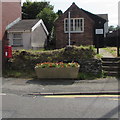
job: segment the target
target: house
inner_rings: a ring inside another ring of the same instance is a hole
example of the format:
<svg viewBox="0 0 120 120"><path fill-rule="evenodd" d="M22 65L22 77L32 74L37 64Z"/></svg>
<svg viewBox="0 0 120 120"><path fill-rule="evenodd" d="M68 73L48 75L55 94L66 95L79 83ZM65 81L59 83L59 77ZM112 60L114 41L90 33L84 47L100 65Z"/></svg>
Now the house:
<svg viewBox="0 0 120 120"><path fill-rule="evenodd" d="M21 20L13 26L11 27L7 30L9 43L13 48L14 49L35 49L44 48L46 44L48 34L49 34L46 27L45 26L42 20L34 19L27 19L29 20L24 19L26 20Z"/></svg>
<svg viewBox="0 0 120 120"><path fill-rule="evenodd" d="M74 3L56 20L55 24L55 28L56 44L56 48L62 48L69 44L69 38L70 40L70 44L73 45L94 45L96 46L97 44L97 40L99 36L99 47L102 47L104 44L104 37L107 31L107 25L106 28L106 32L105 29L105 23L108 22L107 20L103 18L99 15L100 16L91 13L80 8ZM70 27L70 33L69 30L69 25ZM68 19L69 17L70 19ZM70 22L68 21L70 20Z"/></svg>

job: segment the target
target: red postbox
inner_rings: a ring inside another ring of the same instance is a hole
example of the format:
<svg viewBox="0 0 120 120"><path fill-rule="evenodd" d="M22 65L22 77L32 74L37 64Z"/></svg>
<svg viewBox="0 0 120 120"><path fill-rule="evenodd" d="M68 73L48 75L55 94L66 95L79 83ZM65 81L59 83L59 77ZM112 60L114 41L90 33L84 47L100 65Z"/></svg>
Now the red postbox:
<svg viewBox="0 0 120 120"><path fill-rule="evenodd" d="M11 58L12 56L12 47L10 46L5 46L4 50L4 54L6 58Z"/></svg>

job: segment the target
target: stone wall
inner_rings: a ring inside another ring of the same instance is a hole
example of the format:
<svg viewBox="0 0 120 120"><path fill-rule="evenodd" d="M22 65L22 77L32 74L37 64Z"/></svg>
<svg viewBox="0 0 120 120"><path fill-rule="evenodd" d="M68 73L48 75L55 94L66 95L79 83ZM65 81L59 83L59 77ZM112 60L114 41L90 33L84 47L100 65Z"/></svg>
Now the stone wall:
<svg viewBox="0 0 120 120"><path fill-rule="evenodd" d="M95 54L93 49L90 47L86 48L78 47L73 46L75 47L67 47L63 49L56 50L50 51L33 52L25 51L13 51L13 58L12 58L9 60L10 66L8 67L14 70L25 70L29 71L30 69L33 70L34 70L34 68L37 63L48 62L78 62L80 65L80 72L91 73L96 74L101 73L102 70L101 65L101 60L95 59L94 58Z"/></svg>
<svg viewBox="0 0 120 120"><path fill-rule="evenodd" d="M102 61L97 59L82 59L77 62L80 64L80 72L89 73L95 74L96 75L102 73Z"/></svg>

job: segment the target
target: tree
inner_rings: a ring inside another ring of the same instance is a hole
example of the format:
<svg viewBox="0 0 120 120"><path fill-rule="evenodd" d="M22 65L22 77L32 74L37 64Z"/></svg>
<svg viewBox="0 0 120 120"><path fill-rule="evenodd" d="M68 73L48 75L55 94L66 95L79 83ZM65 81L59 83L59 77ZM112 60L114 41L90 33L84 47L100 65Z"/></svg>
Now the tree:
<svg viewBox="0 0 120 120"><path fill-rule="evenodd" d="M114 26L110 25L112 26L109 26L108 30L110 31L114 31L115 30Z"/></svg>
<svg viewBox="0 0 120 120"><path fill-rule="evenodd" d="M44 8L37 16L37 18L41 19L45 22L44 23L46 26L49 32L51 33L52 30L54 25L54 22L58 16L57 15L54 11L49 8Z"/></svg>
<svg viewBox="0 0 120 120"><path fill-rule="evenodd" d="M59 9L57 13L58 15L59 16L60 16L64 13L60 10Z"/></svg>
<svg viewBox="0 0 120 120"><path fill-rule="evenodd" d="M120 26L118 24L117 27L116 26L115 30L119 30L120 28Z"/></svg>
<svg viewBox="0 0 120 120"><path fill-rule="evenodd" d="M112 25L110 26L109 26L108 30L112 32L117 30L120 29L120 26L115 27Z"/></svg>
<svg viewBox="0 0 120 120"><path fill-rule="evenodd" d="M23 13L22 16L23 19L35 19L38 14L45 8L49 8L49 9L53 10L54 7L51 5L50 6L50 2L45 2L47 1L41 2L32 2L28 0L25 0L27 1L23 3L22 10Z"/></svg>

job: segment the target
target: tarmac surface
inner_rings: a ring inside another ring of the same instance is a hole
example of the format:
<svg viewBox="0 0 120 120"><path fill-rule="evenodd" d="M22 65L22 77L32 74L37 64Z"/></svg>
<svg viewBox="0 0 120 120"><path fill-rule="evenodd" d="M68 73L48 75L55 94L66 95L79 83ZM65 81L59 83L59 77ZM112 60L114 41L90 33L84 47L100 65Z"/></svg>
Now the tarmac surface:
<svg viewBox="0 0 120 120"><path fill-rule="evenodd" d="M108 78L104 78L93 80L62 80L58 79L50 80L51 79L47 80L34 79L30 78L29 79L15 78L3 78L2 83L2 92L5 93L10 93L20 95L43 95L62 94L97 94L119 94L119 81L120 79L115 77L106 77Z"/></svg>

